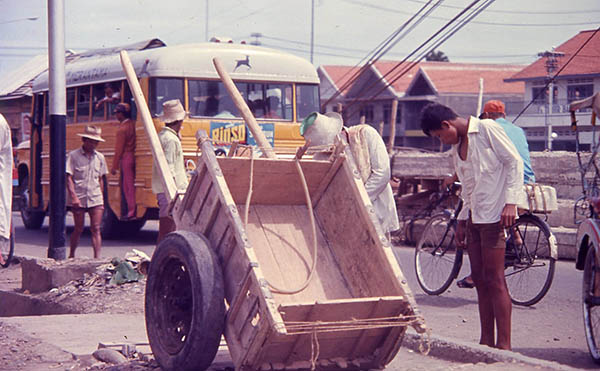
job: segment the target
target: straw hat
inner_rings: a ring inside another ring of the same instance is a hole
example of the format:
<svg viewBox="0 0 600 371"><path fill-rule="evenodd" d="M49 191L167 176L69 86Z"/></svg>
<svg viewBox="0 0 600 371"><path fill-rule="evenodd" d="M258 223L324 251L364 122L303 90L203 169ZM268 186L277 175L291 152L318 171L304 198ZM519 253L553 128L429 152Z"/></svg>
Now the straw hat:
<svg viewBox="0 0 600 371"><path fill-rule="evenodd" d="M89 125L85 127L84 133L79 133L76 135L96 141L102 142L106 142L105 141L101 136L101 128L93 125Z"/></svg>
<svg viewBox="0 0 600 371"><path fill-rule="evenodd" d="M303 121L300 128L300 134L306 139L310 140L311 145L316 146L333 144L335 137L341 132L343 125L343 120L340 114L333 112L328 112L324 115L317 112L313 112L306 117Z"/></svg>
<svg viewBox="0 0 600 371"><path fill-rule="evenodd" d="M172 100L166 101L163 104L163 113L159 118L166 124L168 124L185 119L186 113L179 99Z"/></svg>

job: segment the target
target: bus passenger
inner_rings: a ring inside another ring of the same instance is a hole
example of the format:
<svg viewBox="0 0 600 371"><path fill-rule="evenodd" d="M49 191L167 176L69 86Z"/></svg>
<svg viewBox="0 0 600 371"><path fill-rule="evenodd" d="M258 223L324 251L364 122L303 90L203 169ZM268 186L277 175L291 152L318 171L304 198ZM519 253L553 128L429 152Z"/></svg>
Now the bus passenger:
<svg viewBox="0 0 600 371"><path fill-rule="evenodd" d="M165 156L178 191L183 191L187 188L188 182L184 164L183 150L180 139L178 135L186 115L186 113L179 99L175 99L163 102L163 114L161 118L165 125L158 135ZM159 232L157 240L157 244L169 233L175 230L175 222L169 214L169 201L163 189L163 185L157 168L153 162L152 190L156 194L159 208Z"/></svg>
<svg viewBox="0 0 600 371"><path fill-rule="evenodd" d="M83 146L68 153L66 165L68 202L71 207L75 226L70 238L70 249L69 258L74 258L76 249L84 226L85 213L89 213L90 221L90 227L94 258L100 258L101 240L100 225L104 209L103 202L103 192L104 186L103 177L108 173L105 159L103 155L95 149L99 143L105 141L101 136L101 128L89 124L83 133L76 134L82 137Z"/></svg>
<svg viewBox="0 0 600 371"><path fill-rule="evenodd" d="M125 220L130 220L135 218L136 205L135 198L135 188L134 184L135 176L135 153L136 141L135 122L130 119L131 115L131 109L129 104L125 103L118 103L115 109L115 115L120 124L116 134L115 148L115 152L111 169L111 174L115 175L120 168L121 174L120 178L122 190L126 201L127 211L123 218Z"/></svg>
<svg viewBox="0 0 600 371"><path fill-rule="evenodd" d="M276 96L271 96L267 98L265 106L265 112L264 118L277 119L281 119L281 117L279 113L278 112L280 105L280 99Z"/></svg>
<svg viewBox="0 0 600 371"><path fill-rule="evenodd" d="M111 104L115 104L119 103L121 99L120 93L111 83L108 83L104 84L104 89L105 97L98 101L95 106L95 110L99 110L102 106L108 103Z"/></svg>

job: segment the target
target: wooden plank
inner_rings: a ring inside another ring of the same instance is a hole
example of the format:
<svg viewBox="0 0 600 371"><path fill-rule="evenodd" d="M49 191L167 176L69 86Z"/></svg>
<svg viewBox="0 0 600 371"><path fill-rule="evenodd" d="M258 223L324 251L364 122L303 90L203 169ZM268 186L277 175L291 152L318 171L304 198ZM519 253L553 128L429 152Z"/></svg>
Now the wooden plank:
<svg viewBox="0 0 600 371"><path fill-rule="evenodd" d="M301 182L293 160L283 159L274 160L270 159L254 159L253 172L253 187L252 204L305 204ZM219 162L233 198L237 204L244 204L248 193L250 176L250 158L230 158L220 157ZM311 194L315 192L318 185L329 167L329 163L321 161L302 160L301 165Z"/></svg>

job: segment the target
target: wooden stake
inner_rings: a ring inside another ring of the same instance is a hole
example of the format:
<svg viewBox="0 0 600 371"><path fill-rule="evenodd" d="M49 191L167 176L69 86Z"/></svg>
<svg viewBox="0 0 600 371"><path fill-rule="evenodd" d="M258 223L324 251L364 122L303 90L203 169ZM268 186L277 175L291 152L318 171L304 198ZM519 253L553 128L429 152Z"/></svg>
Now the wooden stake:
<svg viewBox="0 0 600 371"><path fill-rule="evenodd" d="M395 138L395 132L397 113L398 104L398 100L397 99L393 99L392 103L390 119L390 126L388 144L388 153L391 153L393 151Z"/></svg>

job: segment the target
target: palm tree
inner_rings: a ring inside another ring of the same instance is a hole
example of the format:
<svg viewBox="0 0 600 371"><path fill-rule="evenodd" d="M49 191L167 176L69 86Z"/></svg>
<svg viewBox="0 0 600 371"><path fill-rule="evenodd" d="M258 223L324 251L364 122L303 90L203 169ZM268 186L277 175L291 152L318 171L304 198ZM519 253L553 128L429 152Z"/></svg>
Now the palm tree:
<svg viewBox="0 0 600 371"><path fill-rule="evenodd" d="M426 61L434 61L445 62L449 62L449 58L442 51L438 51L432 50L426 56Z"/></svg>

